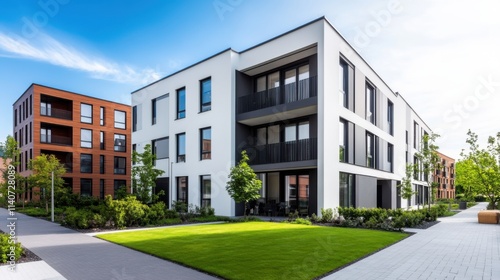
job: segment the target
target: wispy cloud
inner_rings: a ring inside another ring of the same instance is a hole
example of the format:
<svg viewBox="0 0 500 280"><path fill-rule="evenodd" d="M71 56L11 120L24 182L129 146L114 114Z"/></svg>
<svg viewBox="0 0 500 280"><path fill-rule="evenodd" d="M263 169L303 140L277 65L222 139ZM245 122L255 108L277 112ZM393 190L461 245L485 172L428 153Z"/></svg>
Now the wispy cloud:
<svg viewBox="0 0 500 280"><path fill-rule="evenodd" d="M45 34L39 34L36 40L29 41L16 35L10 35L0 32L0 56L25 59L30 59L44 62L72 69L88 72L93 78L140 85L151 82L160 78L160 74L152 68L143 69L137 69L131 66L115 63L78 50L70 46L64 44Z"/></svg>

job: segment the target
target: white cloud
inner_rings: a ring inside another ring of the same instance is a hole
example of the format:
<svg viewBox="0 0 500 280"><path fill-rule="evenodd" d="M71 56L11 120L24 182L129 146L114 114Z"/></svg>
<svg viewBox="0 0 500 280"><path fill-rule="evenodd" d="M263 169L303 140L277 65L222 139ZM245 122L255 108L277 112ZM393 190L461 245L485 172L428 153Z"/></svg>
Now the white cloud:
<svg viewBox="0 0 500 280"><path fill-rule="evenodd" d="M9 36L4 33L0 33L0 56L36 60L68 68L87 72L94 78L114 81L122 83L127 83L141 85L154 81L160 78L160 74L155 70L150 68L138 70L130 66L118 64L80 51L68 46L45 34L39 34L34 41L28 41L18 36L14 35Z"/></svg>

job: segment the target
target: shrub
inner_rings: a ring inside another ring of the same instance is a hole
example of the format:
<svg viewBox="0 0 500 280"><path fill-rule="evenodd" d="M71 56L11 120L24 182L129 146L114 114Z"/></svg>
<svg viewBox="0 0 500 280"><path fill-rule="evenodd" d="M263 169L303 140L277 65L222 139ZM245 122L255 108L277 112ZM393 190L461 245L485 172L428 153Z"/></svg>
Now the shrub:
<svg viewBox="0 0 500 280"><path fill-rule="evenodd" d="M157 202L157 203L150 205L146 214L146 220L151 224L156 224L157 222L166 218L166 206L164 202Z"/></svg>
<svg viewBox="0 0 500 280"><path fill-rule="evenodd" d="M310 218L310 221L314 223L316 223L320 221L319 217L316 217L318 216L314 213L313 213Z"/></svg>
<svg viewBox="0 0 500 280"><path fill-rule="evenodd" d="M81 209L77 210L73 207L68 207L65 212L65 215L62 224L73 228L86 229L90 228L91 227L95 225L92 221L94 217L94 213L93 213L88 209Z"/></svg>
<svg viewBox="0 0 500 280"><path fill-rule="evenodd" d="M302 218L298 217L300 218L297 218L293 221L290 223L295 224L311 225L312 225L312 222L310 220Z"/></svg>
<svg viewBox="0 0 500 280"><path fill-rule="evenodd" d="M321 222L325 223L329 223L330 222L333 220L333 210L330 208L327 209L321 208L322 217L321 218Z"/></svg>
<svg viewBox="0 0 500 280"><path fill-rule="evenodd" d="M1 263L6 263L10 261L16 261L20 258L23 253L23 248L21 247L21 243L17 242L16 241L13 245L14 240L12 240L10 235L2 233L0 233L0 259ZM11 251L11 247L15 248L13 249L15 250ZM12 251L15 254L11 255Z"/></svg>
<svg viewBox="0 0 500 280"><path fill-rule="evenodd" d="M201 216L199 217L195 217L190 220L192 222L198 222L200 223L205 222L209 222L226 221L230 221L231 219L227 217L219 216Z"/></svg>
<svg viewBox="0 0 500 280"><path fill-rule="evenodd" d="M173 201L172 203L172 207L176 212L181 213L186 213L188 211L188 207L187 204L181 201Z"/></svg>
<svg viewBox="0 0 500 280"><path fill-rule="evenodd" d="M174 210L168 209L166 209L165 212L165 218L170 219L178 218L179 217L179 213Z"/></svg>

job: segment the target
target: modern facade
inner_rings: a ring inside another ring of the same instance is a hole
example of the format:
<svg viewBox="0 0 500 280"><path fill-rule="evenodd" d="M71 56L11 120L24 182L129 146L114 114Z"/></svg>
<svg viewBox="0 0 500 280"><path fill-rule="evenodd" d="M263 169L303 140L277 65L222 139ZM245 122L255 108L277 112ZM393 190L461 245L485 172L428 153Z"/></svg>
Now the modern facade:
<svg viewBox="0 0 500 280"><path fill-rule="evenodd" d="M432 131L402 97L391 89L325 18L321 18L244 51L226 50L155 82L132 93L133 128L132 139L134 149L141 151L146 144L152 144L158 157L156 166L166 172L158 182L159 187L168 191L167 202L184 201L190 204L213 206L218 215L240 215L244 209L230 198L225 188L230 168L240 159L240 151L246 150L250 158L250 164L263 182L262 197L255 204L254 213L286 214L295 210L303 215L320 214L320 209L342 206L395 208L418 203L425 203L428 191L424 178L417 174L413 183L419 194L409 201L401 201L397 186L404 176L406 163L414 163L414 153L420 149L421 136Z"/></svg>
<svg viewBox="0 0 500 280"><path fill-rule="evenodd" d="M436 195L438 199L455 199L455 159L438 152L440 160L440 168L435 171L434 178L434 182L438 184L437 187L437 191Z"/></svg>
<svg viewBox="0 0 500 280"><path fill-rule="evenodd" d="M114 195L117 189L124 186L130 186L131 136L131 125L130 106L36 84L32 84L19 98L13 105L14 121L14 137L18 143L21 151L20 165L17 171L23 176L29 176L32 172L28 167L29 161L42 154L54 154L65 167L67 171L63 178L67 187L72 189L72 193L103 198L106 194ZM27 200L36 199L35 194L29 190L22 199Z"/></svg>

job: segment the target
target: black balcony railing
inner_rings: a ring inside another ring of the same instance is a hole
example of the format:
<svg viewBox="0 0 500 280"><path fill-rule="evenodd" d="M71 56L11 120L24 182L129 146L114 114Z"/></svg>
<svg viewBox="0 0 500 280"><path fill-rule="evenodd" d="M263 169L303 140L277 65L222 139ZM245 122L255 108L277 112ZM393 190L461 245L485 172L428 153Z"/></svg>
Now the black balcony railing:
<svg viewBox="0 0 500 280"><path fill-rule="evenodd" d="M259 92L252 93L241 97L238 100L238 112L243 113L284 104L306 99L317 96L317 77L316 76L305 79L279 87L274 88Z"/></svg>
<svg viewBox="0 0 500 280"><path fill-rule="evenodd" d="M317 138L310 138L295 141L283 142L271 144L249 147L247 149L250 159L250 164L264 164L279 163L300 161L313 160L317 159Z"/></svg>
<svg viewBox="0 0 500 280"><path fill-rule="evenodd" d="M72 120L72 112L68 110L59 109L55 108L48 108L42 107L40 113L41 115L46 116L52 117L69 120Z"/></svg>

